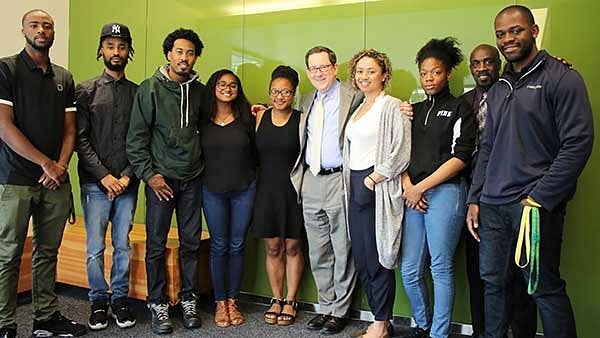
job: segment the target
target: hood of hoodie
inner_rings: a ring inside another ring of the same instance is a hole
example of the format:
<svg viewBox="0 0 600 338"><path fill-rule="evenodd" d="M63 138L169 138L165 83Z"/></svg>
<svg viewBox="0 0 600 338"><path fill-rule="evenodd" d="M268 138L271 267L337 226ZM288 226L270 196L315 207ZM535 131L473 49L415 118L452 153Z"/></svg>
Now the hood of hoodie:
<svg viewBox="0 0 600 338"><path fill-rule="evenodd" d="M157 69L154 75L164 87L170 91L178 94L180 98L180 129L189 126L190 120L189 111L190 105L189 98L190 84L198 79L198 73L192 70L185 82L180 82L172 80L169 76L168 73L169 64L165 64Z"/></svg>

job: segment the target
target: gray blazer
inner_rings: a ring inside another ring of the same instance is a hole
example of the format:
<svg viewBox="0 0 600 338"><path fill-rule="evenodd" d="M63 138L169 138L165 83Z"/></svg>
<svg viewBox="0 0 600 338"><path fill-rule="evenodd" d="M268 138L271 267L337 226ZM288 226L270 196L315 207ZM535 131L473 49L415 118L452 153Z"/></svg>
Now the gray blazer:
<svg viewBox="0 0 600 338"><path fill-rule="evenodd" d="M304 173L307 169L304 161L307 141L307 128L308 116L318 91L314 90L308 94L302 96L300 100L300 107L301 113L299 127L299 134L300 150L299 155L295 163L290 175L292 183L297 193L298 199L298 203L302 201L301 190ZM340 81L339 126L340 135L338 140L339 142L340 151L342 151L344 140L344 130L349 118L354 111L360 104L363 98L363 94L356 90L346 83Z"/></svg>

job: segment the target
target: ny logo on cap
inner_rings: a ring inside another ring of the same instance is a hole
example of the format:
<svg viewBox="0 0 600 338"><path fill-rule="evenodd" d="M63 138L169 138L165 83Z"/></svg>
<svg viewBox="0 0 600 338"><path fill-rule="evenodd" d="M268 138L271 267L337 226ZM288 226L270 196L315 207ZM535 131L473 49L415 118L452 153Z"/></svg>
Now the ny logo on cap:
<svg viewBox="0 0 600 338"><path fill-rule="evenodd" d="M112 25L112 33L115 34L120 34L120 29L121 29L120 25L114 24L116 25Z"/></svg>

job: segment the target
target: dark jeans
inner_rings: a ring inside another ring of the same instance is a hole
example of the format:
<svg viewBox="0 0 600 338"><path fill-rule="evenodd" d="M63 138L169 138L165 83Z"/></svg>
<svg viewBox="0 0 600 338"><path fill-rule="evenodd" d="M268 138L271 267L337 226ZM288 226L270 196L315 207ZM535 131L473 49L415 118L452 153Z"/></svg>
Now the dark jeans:
<svg viewBox="0 0 600 338"><path fill-rule="evenodd" d="M480 221L479 234L481 239L480 246L480 272L485 286L485 338L502 338L506 331L508 323L509 295L506 282L510 270L514 264L514 251L523 207L518 203L502 205L488 205L482 203L480 207ZM573 338L577 337L573 312L566 290L565 281L561 279L559 269L565 210L566 205L563 203L551 211L540 208L539 284L537 290L532 296L539 308L545 336L551 338L557 337L564 338ZM529 267L521 270L523 278L527 281L529 277Z"/></svg>
<svg viewBox="0 0 600 338"><path fill-rule="evenodd" d="M395 299L395 274L394 270L387 269L380 264L377 248L375 230L375 193L367 189L363 182L365 176L371 173L374 169L370 168L358 171L352 170L350 180L350 200L348 209L349 229L352 246L352 254L356 265L357 273L367 297L368 302L375 319L381 321L392 319L393 304Z"/></svg>
<svg viewBox="0 0 600 338"><path fill-rule="evenodd" d="M537 307L532 298L528 295L526 282L521 276L517 266L511 264L507 277L507 285L509 298L508 301L513 305L508 305L509 313L509 320L513 338L532 338L536 336L537 322ZM466 268L469 287L471 320L472 318L473 337L483 337L485 325L484 316L484 286L479 271L479 243L472 237L468 231L465 231L466 239L466 260L467 264Z"/></svg>
<svg viewBox="0 0 600 338"><path fill-rule="evenodd" d="M187 294L198 291L198 251L201 239L201 183L198 177L187 181L165 177L166 182L174 192L174 199L159 201L154 192L149 186L145 186L146 202L146 254L145 258L147 275L148 303L163 303L168 301L165 293L166 281L165 253L168 233L171 227L171 221L174 209L176 214L179 243L179 265L181 280L181 289L180 294Z"/></svg>
<svg viewBox="0 0 600 338"><path fill-rule="evenodd" d="M252 214L254 199L256 191L256 183L252 182L246 190L220 193L210 192L205 184L203 188L203 198L204 212L211 239L210 252L210 267L212 283L216 302L230 298L237 298L240 292L242 282L245 248L245 240Z"/></svg>

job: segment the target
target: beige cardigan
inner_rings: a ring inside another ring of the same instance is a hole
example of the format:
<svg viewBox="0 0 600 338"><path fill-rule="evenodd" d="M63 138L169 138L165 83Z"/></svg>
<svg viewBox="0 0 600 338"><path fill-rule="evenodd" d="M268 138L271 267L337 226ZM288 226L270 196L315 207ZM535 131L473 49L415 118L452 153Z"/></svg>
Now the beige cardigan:
<svg viewBox="0 0 600 338"><path fill-rule="evenodd" d="M404 200L402 196L401 174L408 168L411 150L411 124L407 116L400 111L400 100L387 94L382 97L384 101L377 140L374 171L387 178L385 180L375 185L375 216L376 242L380 264L388 269L394 269L400 265L400 255L403 213L404 209ZM349 154L350 142L346 137L344 141L343 154L344 165L343 176L346 206L348 209L349 197L349 182L350 178L349 161Z"/></svg>

